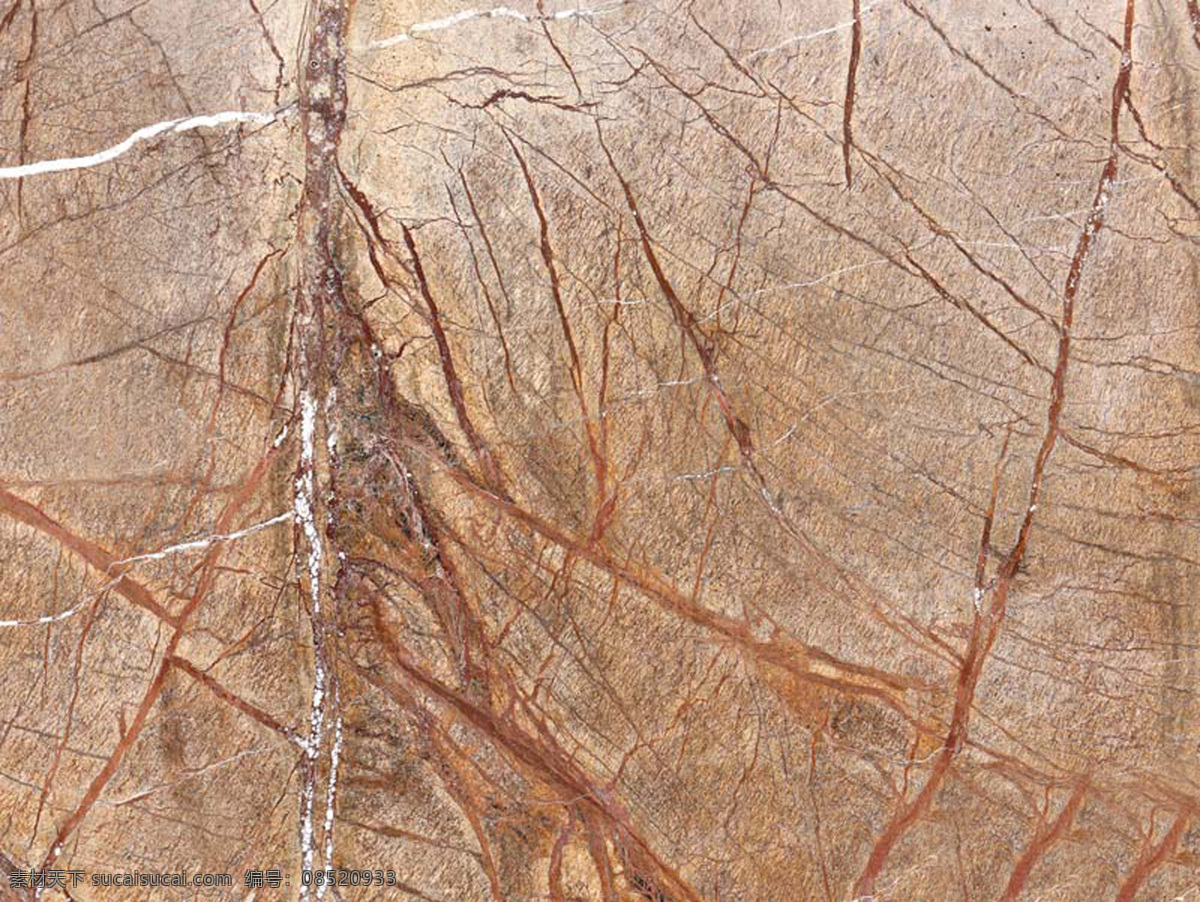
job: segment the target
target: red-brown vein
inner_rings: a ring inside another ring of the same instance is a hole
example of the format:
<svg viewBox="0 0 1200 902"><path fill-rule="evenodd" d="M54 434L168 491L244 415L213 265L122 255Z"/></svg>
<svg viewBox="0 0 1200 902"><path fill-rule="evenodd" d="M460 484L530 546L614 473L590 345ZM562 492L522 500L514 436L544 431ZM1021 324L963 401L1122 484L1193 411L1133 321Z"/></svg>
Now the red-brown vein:
<svg viewBox="0 0 1200 902"><path fill-rule="evenodd" d="M105 576L111 577L117 561L111 554L87 539L72 532L31 504L0 487L0 511L51 537L80 556L91 566ZM169 611L156 601L148 589L130 577L122 576L114 583L113 588L132 603L146 610L167 624L174 626L179 622Z"/></svg>
<svg viewBox="0 0 1200 902"><path fill-rule="evenodd" d="M851 47L846 82L843 115L843 139L842 144L844 167L844 175L847 189L852 188L851 150L853 146L852 121L856 90L856 76L861 54L861 17L860 0L852 0L853 20L851 35Z"/></svg>
<svg viewBox="0 0 1200 902"><path fill-rule="evenodd" d="M1116 897L1116 902L1132 902L1143 884L1165 861L1174 850L1188 825L1191 817L1186 813L1181 813L1176 818L1170 829L1157 846L1150 847L1137 862L1121 886Z"/></svg>
<svg viewBox="0 0 1200 902"><path fill-rule="evenodd" d="M1080 781L1067 802L1052 823L1048 824L1043 821L1014 867L1013 871L999 902L1014 902L1018 898L1034 867L1050 848L1062 838L1070 827L1085 798L1088 787L1086 781Z"/></svg>
<svg viewBox="0 0 1200 902"><path fill-rule="evenodd" d="M1046 430L1034 464L1027 509L1013 547L1000 566L991 605L985 614L976 612L965 657L958 675L954 710L942 749L920 793L910 802L899 807L874 843L866 864L855 884L855 896L869 896L895 845L925 813L949 771L953 759L966 741L969 718L982 668L1003 624L1009 590L1027 549L1046 466L1057 442L1062 410L1064 406L1075 303L1087 259L1105 219L1108 200L1118 167L1120 109L1133 70L1131 53L1135 0L1127 0L1122 50L1118 74L1113 84L1110 120L1110 153L1103 170L1086 223L1077 243L1064 288L1057 361L1053 377Z"/></svg>

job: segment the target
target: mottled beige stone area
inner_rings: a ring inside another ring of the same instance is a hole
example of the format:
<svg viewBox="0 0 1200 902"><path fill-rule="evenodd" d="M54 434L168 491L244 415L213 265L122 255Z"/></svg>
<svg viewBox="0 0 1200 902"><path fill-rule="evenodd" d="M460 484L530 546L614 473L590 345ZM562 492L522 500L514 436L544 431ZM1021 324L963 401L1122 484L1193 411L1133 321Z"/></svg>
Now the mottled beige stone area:
<svg viewBox="0 0 1200 902"><path fill-rule="evenodd" d="M513 1L511 8L402 0L0 0L0 899L9 900L307 899L466 902L1200 902L1200 7L1195 0L689 0ZM102 887L94 875L179 872L231 875L226 887ZM35 890L29 872L79 871L78 886ZM356 878L330 890L302 879L331 867Z"/></svg>

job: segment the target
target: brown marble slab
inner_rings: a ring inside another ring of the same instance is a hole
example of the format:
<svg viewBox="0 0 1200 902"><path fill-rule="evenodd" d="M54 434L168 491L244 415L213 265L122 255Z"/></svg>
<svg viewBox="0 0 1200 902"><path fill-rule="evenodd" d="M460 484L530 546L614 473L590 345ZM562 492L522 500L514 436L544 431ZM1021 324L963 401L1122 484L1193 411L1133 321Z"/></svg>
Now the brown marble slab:
<svg viewBox="0 0 1200 902"><path fill-rule="evenodd" d="M1198 329L1200 7L1192 0L847 0L837 3L596 0L595 5L229 0L2 0L0 23L0 888L10 899L357 899L445 902L1200 901L1200 349ZM228 887L109 887L100 874L229 874ZM304 872L368 872L370 886L306 887ZM83 875L74 887L38 890L27 884L57 869Z"/></svg>

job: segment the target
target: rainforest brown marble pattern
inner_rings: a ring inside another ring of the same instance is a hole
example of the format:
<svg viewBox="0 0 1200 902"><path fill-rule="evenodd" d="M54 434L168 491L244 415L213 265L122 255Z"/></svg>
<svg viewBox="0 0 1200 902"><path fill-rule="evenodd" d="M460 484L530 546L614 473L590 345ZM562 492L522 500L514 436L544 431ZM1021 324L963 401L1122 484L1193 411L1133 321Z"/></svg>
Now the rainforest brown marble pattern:
<svg viewBox="0 0 1200 902"><path fill-rule="evenodd" d="M0 891L6 899L365 899L443 902L976 902L1200 899L1200 591L1199 8L1193 0L849 0L834 2L603 0L490 7L401 0L3 0L0 26ZM92 874L228 873L232 887L95 887ZM303 871L393 870L387 886L305 887ZM27 874L82 871L79 886L35 891ZM274 867L283 885L248 885Z"/></svg>

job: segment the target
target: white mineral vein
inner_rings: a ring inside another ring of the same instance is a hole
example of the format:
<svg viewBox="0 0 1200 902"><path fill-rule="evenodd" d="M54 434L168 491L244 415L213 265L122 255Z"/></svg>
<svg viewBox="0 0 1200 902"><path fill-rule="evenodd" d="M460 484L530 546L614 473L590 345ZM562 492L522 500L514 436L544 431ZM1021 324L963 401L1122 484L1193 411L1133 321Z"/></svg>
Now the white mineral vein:
<svg viewBox="0 0 1200 902"><path fill-rule="evenodd" d="M139 143L164 134L176 134L200 128L213 128L232 123L244 123L269 124L285 114L286 109L267 112L228 111L160 122L138 129L119 143L90 155L39 161L16 166L0 167L0 179L18 179L50 173L91 168L110 162L126 153Z"/></svg>
<svg viewBox="0 0 1200 902"><path fill-rule="evenodd" d="M549 14L526 14L508 7L500 6L485 10L466 10L440 19L414 24L408 30L383 39L371 42L369 49L384 49L410 40L422 33L446 29L471 20L506 18L526 23L562 21L577 18L583 18L606 13L626 4L617 3L608 6L592 9L569 9Z"/></svg>

